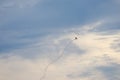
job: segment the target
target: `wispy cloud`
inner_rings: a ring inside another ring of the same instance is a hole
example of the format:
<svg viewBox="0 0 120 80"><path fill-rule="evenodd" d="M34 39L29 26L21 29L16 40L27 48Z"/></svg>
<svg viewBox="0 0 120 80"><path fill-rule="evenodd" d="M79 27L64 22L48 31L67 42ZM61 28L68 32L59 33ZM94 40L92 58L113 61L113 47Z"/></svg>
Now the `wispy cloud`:
<svg viewBox="0 0 120 80"><path fill-rule="evenodd" d="M31 7L42 1L43 0L3 0L5 1L1 1L0 8L0 9L13 8L22 8Z"/></svg>
<svg viewBox="0 0 120 80"><path fill-rule="evenodd" d="M99 25L99 27L103 25L103 23L94 22L96 23L91 23L96 25L92 26L88 24L87 29L85 28L83 32L85 31L87 33L84 33L77 35L78 39L73 41L70 44L65 50L63 54L64 54L58 61L48 67L47 73L44 79L45 80L80 80L78 79L85 80L104 80L119 79L119 71L120 57L119 52L117 52L113 49L111 49L112 44L118 44L114 41L119 38L119 33L105 35L95 31L93 30L96 29ZM39 80L42 75L43 75L44 69L52 60L56 59L60 54L59 52L62 51L69 41L73 40L75 36L76 35L72 34L70 30L66 30L65 34L52 34L36 41L36 43L27 46L22 49L17 49L10 52L5 55L5 53L0 59L0 79L3 80ZM80 28L75 28L78 33L82 31L83 30L80 26ZM115 67L114 64L119 64ZM111 71L115 69L116 67L116 71ZM111 79L108 77L111 76ZM108 72L110 71L110 75ZM106 70L109 69L109 71ZM85 27L87 26L82 26Z"/></svg>
<svg viewBox="0 0 120 80"><path fill-rule="evenodd" d="M98 1L92 0L52 0L44 0L45 2L44 4L42 0L1 0L0 3L0 80L40 80L42 75L46 74L43 80L119 80L120 68L120 39L120 9L119 0L111 0L107 1L103 0ZM46 68L48 69L45 69L48 64L52 64ZM74 38L77 37L77 39Z"/></svg>

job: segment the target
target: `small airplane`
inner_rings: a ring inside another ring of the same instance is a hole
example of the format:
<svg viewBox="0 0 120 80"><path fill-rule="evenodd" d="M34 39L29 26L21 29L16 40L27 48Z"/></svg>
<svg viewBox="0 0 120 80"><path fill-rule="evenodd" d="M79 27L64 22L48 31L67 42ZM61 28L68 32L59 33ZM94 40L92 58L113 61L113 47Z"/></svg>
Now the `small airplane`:
<svg viewBox="0 0 120 80"><path fill-rule="evenodd" d="M76 40L79 38L75 37L75 41Z"/></svg>

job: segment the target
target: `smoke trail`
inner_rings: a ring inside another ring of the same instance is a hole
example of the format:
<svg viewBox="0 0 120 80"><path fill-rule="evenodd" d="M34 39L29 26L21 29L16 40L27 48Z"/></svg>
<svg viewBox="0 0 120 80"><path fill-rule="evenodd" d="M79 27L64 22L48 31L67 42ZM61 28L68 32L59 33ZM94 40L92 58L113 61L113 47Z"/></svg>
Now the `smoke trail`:
<svg viewBox="0 0 120 80"><path fill-rule="evenodd" d="M60 54L57 58L52 61L45 67L44 72L40 79L41 80L42 80L46 77L49 66L53 64L59 60L64 54L65 49L71 44L73 40L70 40L63 49L64 50L61 50ZM74 38L74 40L75 40L75 39Z"/></svg>

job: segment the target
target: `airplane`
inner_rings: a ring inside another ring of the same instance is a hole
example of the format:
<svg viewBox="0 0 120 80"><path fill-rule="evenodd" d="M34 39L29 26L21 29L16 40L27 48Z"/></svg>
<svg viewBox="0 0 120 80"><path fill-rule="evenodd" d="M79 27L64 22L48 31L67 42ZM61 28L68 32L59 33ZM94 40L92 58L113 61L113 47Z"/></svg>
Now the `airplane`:
<svg viewBox="0 0 120 80"><path fill-rule="evenodd" d="M79 38L75 37L75 41L76 40Z"/></svg>

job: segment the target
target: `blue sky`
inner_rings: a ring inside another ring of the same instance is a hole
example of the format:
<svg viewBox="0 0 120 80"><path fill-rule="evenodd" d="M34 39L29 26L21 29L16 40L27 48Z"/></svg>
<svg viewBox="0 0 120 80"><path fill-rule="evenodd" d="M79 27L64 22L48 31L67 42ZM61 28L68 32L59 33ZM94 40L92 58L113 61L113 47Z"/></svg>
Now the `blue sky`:
<svg viewBox="0 0 120 80"><path fill-rule="evenodd" d="M114 20L118 20L115 22L111 22L103 27L102 30L107 29L118 29L119 27L119 20L115 19L117 18L119 19L120 10L119 9L119 0L117 3L117 0L105 0L98 1L94 0L88 1L90 0L57 0L59 1L53 0L50 1L46 0L21 0L23 1L17 0L3 0L5 1L1 1L0 8L0 30L1 34L0 36L2 39L0 49L1 47L0 51L4 51L13 49L16 47L20 47L26 43L21 42L21 39L32 39L37 37L38 36L43 36L41 35L57 32L60 30L68 29L75 25L82 25L95 21L103 19L108 19L110 18ZM4 39L5 37L5 41Z"/></svg>
<svg viewBox="0 0 120 80"><path fill-rule="evenodd" d="M64 55L59 61L52 65L47 74L44 80L56 80L57 77L61 80L96 80L97 76L101 80L119 80L120 78L118 74L120 74L119 64L120 60L120 47L119 49L120 43L120 0L62 0L1 0L0 3L0 66L0 80L28 80L26 79L33 80L39 80L45 66L46 65L53 60L59 55L61 51L65 50ZM64 49L68 42L74 39L76 35L79 39L71 42L67 49ZM109 57L110 61L106 61ZM52 76L55 74L58 77ZM67 70L69 67L70 71ZM81 63L78 61L81 60ZM1 70L4 70L3 73ZM93 75L96 73L96 76ZM86 70L83 68L87 68ZM111 70L109 74L109 70ZM60 73L57 72L62 72ZM32 76L30 77L27 76Z"/></svg>

